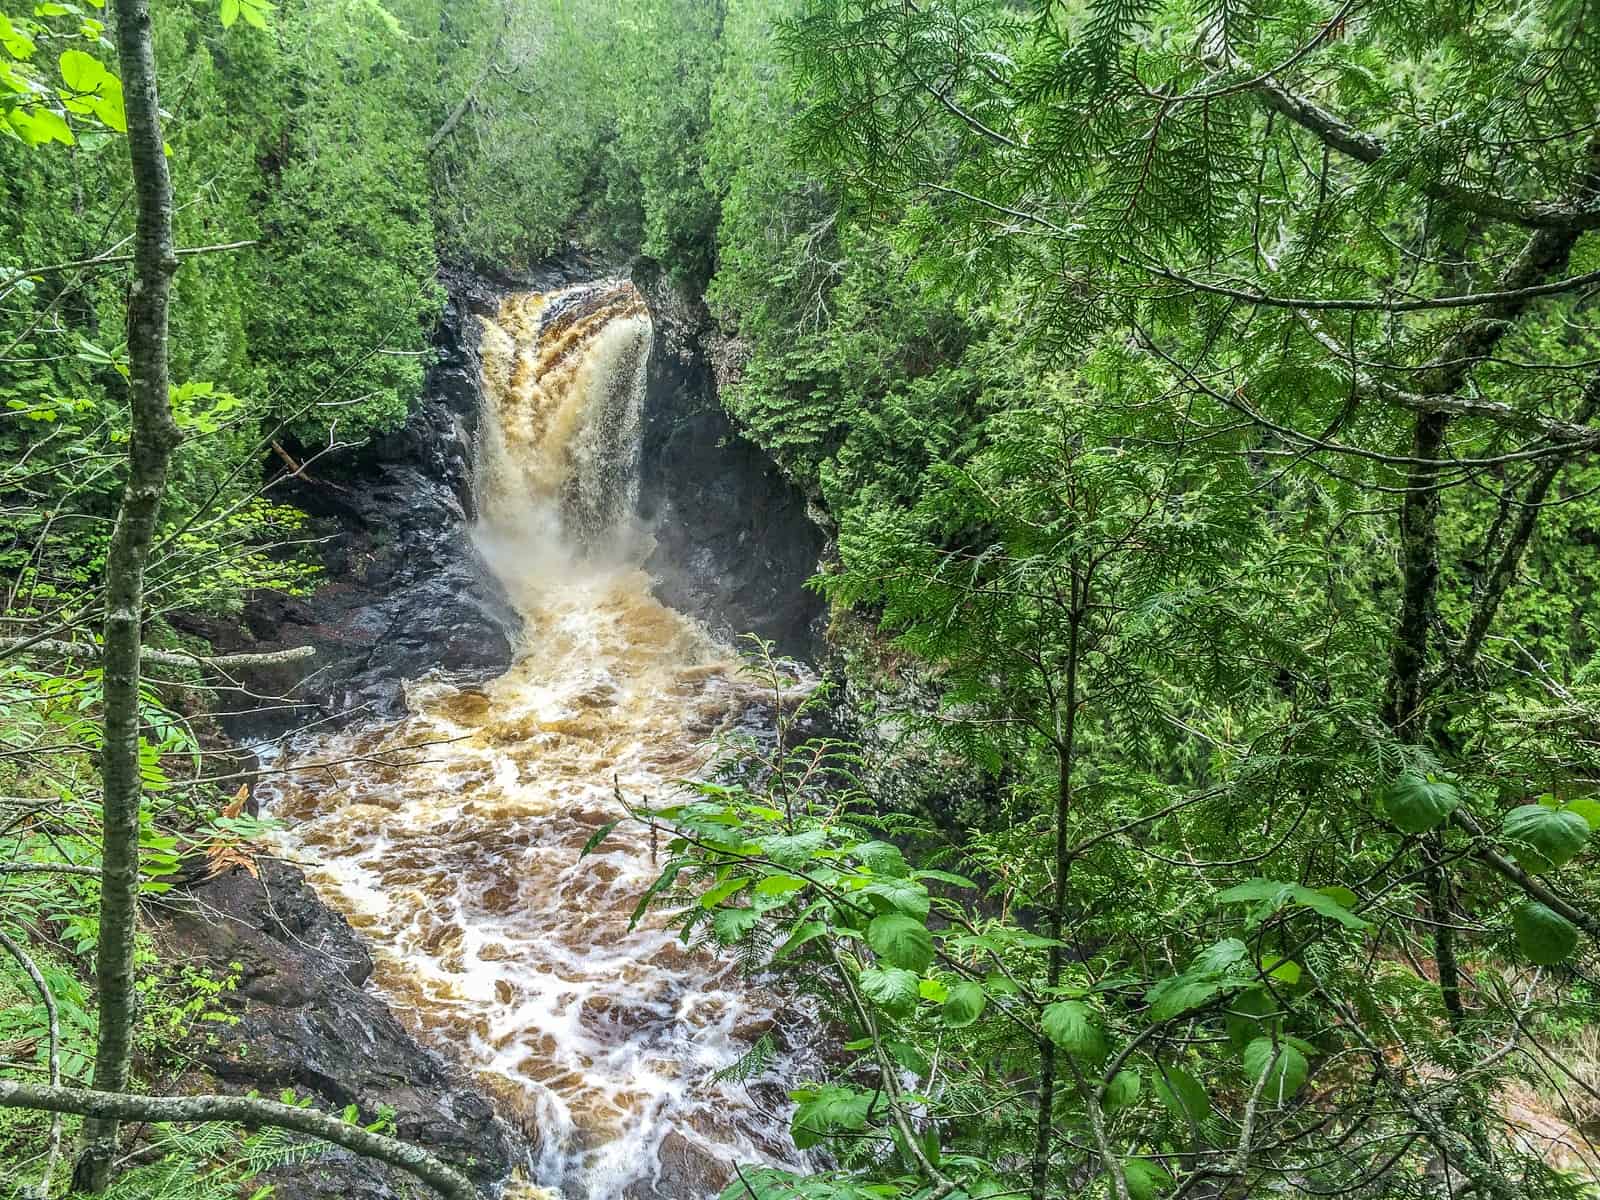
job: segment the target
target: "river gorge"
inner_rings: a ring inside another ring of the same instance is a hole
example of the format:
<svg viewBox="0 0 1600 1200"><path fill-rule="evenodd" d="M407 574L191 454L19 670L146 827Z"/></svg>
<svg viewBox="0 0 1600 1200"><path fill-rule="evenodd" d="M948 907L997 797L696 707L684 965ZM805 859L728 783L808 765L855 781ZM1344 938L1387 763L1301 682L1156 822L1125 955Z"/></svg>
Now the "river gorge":
<svg viewBox="0 0 1600 1200"><path fill-rule="evenodd" d="M709 952L688 948L653 914L634 926L629 917L656 870L649 831L626 822L590 857L579 853L598 827L622 815L621 803L658 801L703 768L719 734L759 718L762 697L725 635L657 598L649 561L661 562L653 521L640 516L646 386L653 327L642 296L630 281L614 280L506 294L477 322L481 404L471 482L475 520L461 530L518 617L508 669L494 678L431 669L403 682L404 714L363 718L334 732L303 732L287 738L258 794L264 814L282 823L273 850L304 870L320 897L342 914L373 951L375 989L410 1032L475 1074L501 1117L528 1132L531 1151L518 1176L528 1185L571 1200L715 1195L735 1162L788 1161L785 1082L799 1070L801 1038L778 1028L779 1055L758 1074L734 1084L718 1077L781 1019L775 1001Z"/></svg>

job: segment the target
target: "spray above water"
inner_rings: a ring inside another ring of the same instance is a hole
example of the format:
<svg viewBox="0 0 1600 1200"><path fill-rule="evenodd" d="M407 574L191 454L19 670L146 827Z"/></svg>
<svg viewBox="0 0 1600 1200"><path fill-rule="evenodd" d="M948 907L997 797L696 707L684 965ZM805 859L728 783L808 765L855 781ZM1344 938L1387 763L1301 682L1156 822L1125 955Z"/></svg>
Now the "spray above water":
<svg viewBox="0 0 1600 1200"><path fill-rule="evenodd" d="M422 1038L456 1051L536 1140L530 1180L573 1200L688 1200L717 1193L733 1161L783 1160L785 1096L775 1074L734 1087L713 1080L775 1022L768 1003L734 973L649 921L629 930L632 907L655 873L644 833L612 835L601 854L577 858L594 829L619 815L615 788L636 800L656 798L703 765L705 740L738 719L755 699L728 651L691 620L654 600L642 562L649 543L636 521L643 378L650 344L649 319L633 286L615 282L508 298L483 330L483 408L474 539L524 619L521 642L511 669L482 689L429 680L409 685L407 719L299 747L298 760L333 764L286 776L268 806L291 827L286 838L319 889L374 945L377 987Z"/></svg>

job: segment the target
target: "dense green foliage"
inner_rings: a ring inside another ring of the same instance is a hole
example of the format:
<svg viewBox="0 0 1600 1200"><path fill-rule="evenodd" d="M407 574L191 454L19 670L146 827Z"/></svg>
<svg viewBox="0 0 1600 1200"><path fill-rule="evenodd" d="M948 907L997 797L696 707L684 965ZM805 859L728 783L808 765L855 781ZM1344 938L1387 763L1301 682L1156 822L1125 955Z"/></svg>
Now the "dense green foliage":
<svg viewBox="0 0 1600 1200"><path fill-rule="evenodd" d="M687 919L790 978L812 978L859 1057L797 1098L796 1140L832 1146L842 1171L803 1182L767 1173L728 1195L1071 1193L1559 1194L1583 1185L1520 1130L1530 1087L1567 1120L1589 1121L1588 1072L1562 1039L1593 1015L1597 715L1593 668L1595 335L1590 317L1600 206L1595 29L1578 6L1309 6L813 2L732 7L713 101L707 179L723 198L712 308L728 336L725 403L837 522L838 562L820 583L835 604L867 610L940 699L933 711L882 700L870 759L837 745L762 756L762 785L718 788L651 816L680 830L673 886L700 879ZM945 784L962 773L989 777L999 810L952 837ZM882 802L930 764L929 815L884 821ZM917 847L980 883L976 901L917 861ZM907 854L879 852L888 829Z"/></svg>
<svg viewBox="0 0 1600 1200"><path fill-rule="evenodd" d="M256 495L272 441L303 450L396 427L418 387L440 260L524 264L573 244L616 262L644 254L705 311L724 404L830 524L835 550L818 584L840 618L875 627L837 657L842 695L874 698L859 744L804 740L774 663L778 742L738 744L724 774L641 816L676 835L655 900L684 927L816 1002L839 1039L816 1079L796 1081L793 1140L818 1154L810 1177L748 1168L727 1192L738 1197L1175 1195L1576 1196L1593 1187L1592 1166L1525 1131L1530 1118L1592 1132L1600 1070L1581 1033L1596 1020L1600 703L1595 657L1600 239L1600 30L1584 3L1041 0L618 0L248 4L161 6L180 244L198 250L177 275L173 403L188 434L168 496L152 609L233 605L248 588L310 586L286 548L297 518ZM121 263L101 261L128 231L119 101L93 11L57 4L0 23L0 255L0 482L7 637L71 634L93 607L124 444ZM49 817L6 824L5 861L92 867L95 673L9 649L3 661L4 805L52 805ZM64 1071L80 1073L94 1014L77 976L93 932L94 880L45 870L0 880L8 936L49 947L39 964L68 1021ZM148 888L161 888L178 855L240 835L191 760L198 744L171 715L184 675L150 693ZM40 1029L27 978L5 963L5 1039ZM163 1012L200 1015L210 981L178 979Z"/></svg>

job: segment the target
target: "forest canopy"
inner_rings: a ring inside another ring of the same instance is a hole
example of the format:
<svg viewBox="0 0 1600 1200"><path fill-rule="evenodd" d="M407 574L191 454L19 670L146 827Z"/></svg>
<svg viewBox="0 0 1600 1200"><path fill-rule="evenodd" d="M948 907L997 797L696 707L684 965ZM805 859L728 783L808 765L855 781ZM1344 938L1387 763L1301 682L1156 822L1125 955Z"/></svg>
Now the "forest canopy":
<svg viewBox="0 0 1600 1200"><path fill-rule="evenodd" d="M830 544L813 584L830 606L825 686L728 771L633 815L665 833L664 873L646 898L683 930L824 1013L831 1040L814 1078L791 1081L791 1136L814 1170L742 1165L725 1198L1584 1196L1600 1177L1596 827L1600 829L1600 471L1600 19L1586 0L464 0L160 3L152 24L170 188L171 328L160 390L174 433L132 645L203 656L166 618L318 585L300 514L262 493L263 473L395 431L415 404L452 271L520 272L557 254L660 280L695 315L726 413L807 499ZM124 329L143 233L123 76L99 7L0 5L0 549L8 589L0 621L0 854L39 869L0 875L5 979L28 1061L0 1061L0 1080L87 1086L107 1051L90 965L100 944L105 678L59 647L95 645L138 421L139 360ZM253 830L204 771L169 678L138 688L128 731L140 896L172 886L185 845L230 845ZM0 1145L45 1197L62 1192L72 1156L7 1110ZM166 1187L197 1154L215 1165L198 1194L222 1194L286 1151L269 1137L240 1157L184 1144L157 1163ZM146 1015L205 1009L191 978L146 996ZM128 1033L149 1063L160 1035L147 1023Z"/></svg>

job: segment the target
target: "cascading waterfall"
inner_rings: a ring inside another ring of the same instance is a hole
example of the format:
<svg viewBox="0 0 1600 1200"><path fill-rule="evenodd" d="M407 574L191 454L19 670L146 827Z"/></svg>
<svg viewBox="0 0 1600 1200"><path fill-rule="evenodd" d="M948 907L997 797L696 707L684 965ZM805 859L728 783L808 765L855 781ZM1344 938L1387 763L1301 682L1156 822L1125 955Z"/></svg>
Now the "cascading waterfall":
<svg viewBox="0 0 1600 1200"><path fill-rule="evenodd" d="M785 1099L775 1074L734 1086L712 1079L776 1019L770 1003L734 973L649 920L629 931L629 914L654 872L645 833L618 833L582 862L577 853L597 826L619 815L614 787L635 799L658 796L703 764L705 739L746 712L755 697L728 651L691 620L654 600L642 563L649 539L635 524L642 386L651 330L641 299L629 283L607 283L508 299L483 332L483 413L474 538L525 620L521 644L511 669L484 688L462 688L437 678L408 685L409 718L300 746L291 765L329 764L284 775L267 807L288 824L287 843L320 890L374 946L377 988L422 1038L454 1048L537 1140L530 1181L570 1200L689 1200L717 1192L730 1161L783 1160Z"/></svg>

